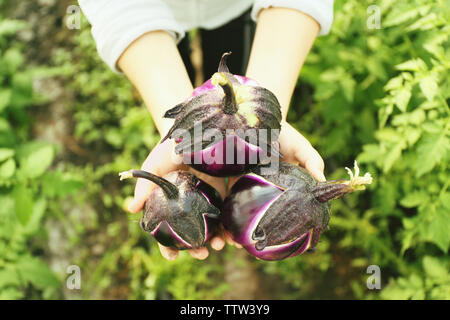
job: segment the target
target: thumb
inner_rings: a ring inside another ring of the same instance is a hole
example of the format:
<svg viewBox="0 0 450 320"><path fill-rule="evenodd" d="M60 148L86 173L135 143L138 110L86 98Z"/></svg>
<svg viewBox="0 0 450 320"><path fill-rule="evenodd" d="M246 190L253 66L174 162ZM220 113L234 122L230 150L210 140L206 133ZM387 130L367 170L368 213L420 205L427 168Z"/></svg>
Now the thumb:
<svg viewBox="0 0 450 320"><path fill-rule="evenodd" d="M173 160L173 144L171 140L167 140L160 144L159 144L152 150L142 166L142 170L147 171L159 176L162 176L172 171L174 171L180 168L180 164ZM157 185L146 179L138 178L136 185L133 199L128 206L128 210L132 213L137 213L141 210L146 200L152 191Z"/></svg>
<svg viewBox="0 0 450 320"><path fill-rule="evenodd" d="M325 181L326 179L324 175L324 162L322 158L315 148L314 149L310 143L304 140L303 143L298 145L295 152L295 158L299 161L300 165L304 167L316 180L321 181Z"/></svg>

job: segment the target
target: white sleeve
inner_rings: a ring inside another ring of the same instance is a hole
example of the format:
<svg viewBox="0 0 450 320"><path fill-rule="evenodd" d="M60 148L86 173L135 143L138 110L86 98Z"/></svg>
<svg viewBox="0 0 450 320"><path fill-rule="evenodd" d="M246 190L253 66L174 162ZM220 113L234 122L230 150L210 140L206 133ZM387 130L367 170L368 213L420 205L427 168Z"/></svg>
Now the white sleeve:
<svg viewBox="0 0 450 320"><path fill-rule="evenodd" d="M120 72L117 68L116 62L125 49L136 39L147 32L155 30L163 30L167 31L174 37L177 42L185 36L183 28L176 21L172 12L167 5L160 0L78 0L80 7L92 26L92 34L96 43L98 52L101 57L116 73Z"/></svg>
<svg viewBox="0 0 450 320"><path fill-rule="evenodd" d="M334 0L255 0L253 8L251 14L252 19L257 22L257 17L260 10L270 7L282 7L296 9L302 12L307 14L313 18L319 23L320 27L320 31L319 35L325 35L329 33L333 19L333 8Z"/></svg>

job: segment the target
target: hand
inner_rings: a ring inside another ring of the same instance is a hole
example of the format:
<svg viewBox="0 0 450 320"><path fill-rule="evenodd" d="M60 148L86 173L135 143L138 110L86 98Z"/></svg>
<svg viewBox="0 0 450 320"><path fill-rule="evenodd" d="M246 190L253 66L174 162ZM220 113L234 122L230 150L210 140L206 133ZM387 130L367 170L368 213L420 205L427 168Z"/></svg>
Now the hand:
<svg viewBox="0 0 450 320"><path fill-rule="evenodd" d="M282 121L281 126L280 134L278 139L280 151L283 155L282 161L284 161L299 165L305 168L317 181L325 181L324 170L324 162L319 153L315 150L307 139L286 121ZM229 180L228 191L232 186L240 177L231 177Z"/></svg>
<svg viewBox="0 0 450 320"><path fill-rule="evenodd" d="M279 138L280 150L284 157L281 161L285 161L296 164L299 164L307 170L308 170L311 175L319 181L325 181L324 170L324 162L319 153L315 150L307 139L286 121L282 121L280 134Z"/></svg>
<svg viewBox="0 0 450 320"><path fill-rule="evenodd" d="M170 172L177 170L184 170L189 171L215 188L224 199L226 190L225 179L221 178L213 177L195 170L179 161L178 164L174 151L175 144L171 138L162 143L160 143L152 150L142 166L143 170L151 172L159 176L162 176ZM141 211L146 200L156 185L148 180L142 179L138 179L136 184L134 198L128 206L128 210L132 213L137 213ZM220 250L225 246L225 241L232 245L236 245L232 240L228 233L224 233L224 237L217 235L210 240L211 247L215 250ZM178 250L166 247L158 243L162 256L169 260L173 260L177 258L178 254ZM192 249L188 251L192 257L202 260L207 258L209 254L207 247L203 247L198 249Z"/></svg>

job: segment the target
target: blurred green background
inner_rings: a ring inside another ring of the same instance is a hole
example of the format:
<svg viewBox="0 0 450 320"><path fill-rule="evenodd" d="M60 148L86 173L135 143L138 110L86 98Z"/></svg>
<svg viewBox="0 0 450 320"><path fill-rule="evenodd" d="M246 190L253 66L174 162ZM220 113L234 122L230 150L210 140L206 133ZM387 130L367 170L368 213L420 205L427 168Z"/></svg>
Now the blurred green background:
<svg viewBox="0 0 450 320"><path fill-rule="evenodd" d="M259 261L232 246L211 254L206 261L195 261L184 251L174 263L162 258L155 242L138 227L139 215L129 215L124 210L124 202L133 192L133 183L119 183L117 173L140 165L159 138L150 117L137 93L125 77L114 74L99 58L86 19L82 17L80 30L66 28L67 7L77 2L48 0L20 1L0 0L0 299L212 299L450 299L449 251L450 237L450 195L449 191L450 119L449 101L450 91L450 53L449 42L450 0L382 0L378 1L336 0L332 33L318 39L302 71L288 118L311 142L324 157L327 179L346 178L345 168L357 159L362 170L371 172L375 182L365 191L333 202L330 228L323 236L316 252L277 262ZM368 265L378 265L381 271L381 290L369 290L366 286ZM81 273L81 289L67 289L69 265L79 266ZM381 12L381 29L373 28L373 13L373 3Z"/></svg>

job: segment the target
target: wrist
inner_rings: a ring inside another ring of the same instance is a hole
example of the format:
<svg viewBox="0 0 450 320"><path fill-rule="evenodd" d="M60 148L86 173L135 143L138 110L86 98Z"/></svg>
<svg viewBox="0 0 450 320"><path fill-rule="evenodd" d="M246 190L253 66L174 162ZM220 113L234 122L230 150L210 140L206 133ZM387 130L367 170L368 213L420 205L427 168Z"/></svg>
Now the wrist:
<svg viewBox="0 0 450 320"><path fill-rule="evenodd" d="M125 51L119 60L119 66L138 90L147 108L152 116L155 125L161 136L165 135L173 125L173 119L165 119L164 115L166 111L186 99L192 94L193 88L181 57L173 39L167 32L161 31L153 31L143 35L131 44Z"/></svg>

